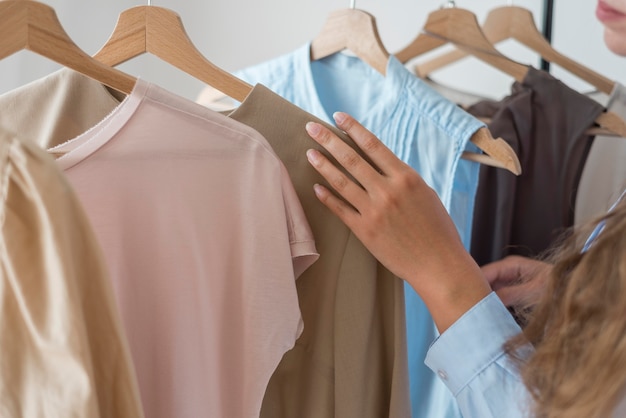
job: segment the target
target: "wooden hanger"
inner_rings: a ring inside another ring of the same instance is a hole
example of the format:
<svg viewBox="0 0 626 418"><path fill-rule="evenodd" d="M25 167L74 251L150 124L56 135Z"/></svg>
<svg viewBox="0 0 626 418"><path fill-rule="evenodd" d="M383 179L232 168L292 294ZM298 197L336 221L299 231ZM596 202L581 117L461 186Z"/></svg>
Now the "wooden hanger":
<svg viewBox="0 0 626 418"><path fill-rule="evenodd" d="M194 45L188 36L180 17L176 12L165 8L154 6L137 6L123 11L119 16L113 32L105 44L93 57L108 65L115 66L144 53L150 53L185 72L221 91L234 99L242 102L251 90L252 86L240 79L216 66L204 57Z"/></svg>
<svg viewBox="0 0 626 418"><path fill-rule="evenodd" d="M556 64L587 82L600 91L610 95L616 83L564 55L555 50L538 29L531 11L522 7L512 6L504 6L493 9L489 12L482 28L487 39L494 45L508 39L514 39L539 54L544 60ZM421 76L426 76L433 71L467 56L467 52L456 50L417 66L418 71Z"/></svg>
<svg viewBox="0 0 626 418"><path fill-rule="evenodd" d="M517 81L523 81L528 71L528 67L509 58L500 53L485 36L475 16L471 11L456 7L447 7L431 12L428 16L421 33L410 43L395 55L400 62L405 63L416 57L446 44L452 44L490 65L510 75Z"/></svg>
<svg viewBox="0 0 626 418"><path fill-rule="evenodd" d="M330 14L321 31L311 42L311 60L318 60L343 50L348 49L353 52L361 59L382 74L386 75L386 69L390 54L385 48L380 38L374 16L360 9L349 8L335 11Z"/></svg>
<svg viewBox="0 0 626 418"><path fill-rule="evenodd" d="M595 121L599 128L591 128L586 134L593 135L617 136L619 137L626 138L626 123L618 114L609 111L605 111L598 116Z"/></svg>
<svg viewBox="0 0 626 418"><path fill-rule="evenodd" d="M505 6L491 10L482 28L485 37L494 44L510 38L514 39L538 53L546 60L561 66L594 86L605 93L610 94L614 86L614 82L572 60L556 51L537 29L531 12L524 8L513 6ZM626 122L618 115L612 112L604 112L595 121L598 127L592 128L586 133L590 135L600 135L626 137ZM416 67L416 71L421 77L425 77L433 71L440 68L468 55L468 51L459 49L450 52Z"/></svg>
<svg viewBox="0 0 626 418"><path fill-rule="evenodd" d="M610 94L615 86L614 82L579 63L565 56L554 49L535 25L535 20L530 10L515 6L502 6L490 11L482 27L484 34L493 45L508 39L514 39L539 54L544 60L556 64L587 82L603 93ZM468 55L463 51L456 50L417 66L420 75L426 76L435 70L459 60Z"/></svg>
<svg viewBox="0 0 626 418"><path fill-rule="evenodd" d="M87 76L109 87L125 94L130 94L136 82L135 78L118 70L97 61L78 47L71 39L62 26L54 9L49 6L39 2L30 0L1 0L0 5L0 60L22 50L29 50Z"/></svg>
<svg viewBox="0 0 626 418"><path fill-rule="evenodd" d="M462 153L462 158L472 161L478 162L487 165L506 169L516 175L520 175L522 172L521 164L517 155L508 143L501 138L493 138L490 132L487 128L483 127L474 133L469 140L486 154L480 154L466 151Z"/></svg>
<svg viewBox="0 0 626 418"><path fill-rule="evenodd" d="M467 10L455 7L447 7L430 13L421 33L406 47L394 55L400 62L405 63L413 58L447 44L451 43L475 56L490 65L512 76L515 80L520 81L524 79L528 71L528 67L512 60L501 54L485 37L474 14ZM493 166L505 168L517 175L521 174L521 165L517 156L512 148L501 138L494 139L485 127L479 130L472 136L471 141L489 156L467 152L463 154L464 158Z"/></svg>

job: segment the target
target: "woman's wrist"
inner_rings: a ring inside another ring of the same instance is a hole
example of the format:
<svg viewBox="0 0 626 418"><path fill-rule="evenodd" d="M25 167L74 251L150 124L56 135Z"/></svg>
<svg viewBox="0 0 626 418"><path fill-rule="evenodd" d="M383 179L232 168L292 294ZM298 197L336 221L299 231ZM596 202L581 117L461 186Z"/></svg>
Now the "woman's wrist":
<svg viewBox="0 0 626 418"><path fill-rule="evenodd" d="M491 292L491 288L482 274L480 269L468 254L467 258L461 255L461 259L452 259L446 266L445 270L429 273L428 278L421 274L416 280L407 280L420 296L429 310L440 333L442 333L462 316Z"/></svg>

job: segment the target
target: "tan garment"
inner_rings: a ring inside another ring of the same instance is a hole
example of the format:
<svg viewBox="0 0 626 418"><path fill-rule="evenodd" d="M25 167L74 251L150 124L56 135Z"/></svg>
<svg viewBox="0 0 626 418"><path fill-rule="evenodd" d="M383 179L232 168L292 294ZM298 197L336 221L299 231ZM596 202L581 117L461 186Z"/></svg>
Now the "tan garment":
<svg viewBox="0 0 626 418"><path fill-rule="evenodd" d="M135 418L143 416L128 349L121 328L101 253L81 205L53 159L34 144L19 140L0 125L0 219L2 223L0 248L0 416L15 418Z"/></svg>
<svg viewBox="0 0 626 418"><path fill-rule="evenodd" d="M312 120L329 125L285 100L261 85L256 85L244 102L229 116L256 129L267 139L286 166L312 229L320 257L297 281L298 295L305 329L293 349L286 353L271 380L266 393L261 414L262 418L355 418L410 417L403 282L379 264L345 225L319 202L313 192L313 183L327 183L308 163L305 154L307 148L316 148L325 153L305 132L305 123ZM346 135L341 135L346 141L355 146Z"/></svg>
<svg viewBox="0 0 626 418"><path fill-rule="evenodd" d="M123 97L114 97L113 93L118 94L99 83L72 70L64 68L42 78L34 81L0 96L0 126L13 132L19 133L20 138L34 141L43 149L51 148L77 136L94 126L112 111Z"/></svg>

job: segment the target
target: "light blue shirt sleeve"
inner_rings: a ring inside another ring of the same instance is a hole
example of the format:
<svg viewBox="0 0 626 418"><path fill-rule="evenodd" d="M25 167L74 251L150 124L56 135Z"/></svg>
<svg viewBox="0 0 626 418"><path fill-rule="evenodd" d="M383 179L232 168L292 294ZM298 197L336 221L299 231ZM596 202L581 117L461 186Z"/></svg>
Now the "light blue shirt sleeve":
<svg viewBox="0 0 626 418"><path fill-rule="evenodd" d="M433 342L426 356L425 363L444 383L456 399L464 418L530 418L530 396L522 380L517 367L505 352L502 345L508 340L522 331L496 294L492 292L459 319ZM528 344L520 349L519 355L527 359L533 352L532 346Z"/></svg>

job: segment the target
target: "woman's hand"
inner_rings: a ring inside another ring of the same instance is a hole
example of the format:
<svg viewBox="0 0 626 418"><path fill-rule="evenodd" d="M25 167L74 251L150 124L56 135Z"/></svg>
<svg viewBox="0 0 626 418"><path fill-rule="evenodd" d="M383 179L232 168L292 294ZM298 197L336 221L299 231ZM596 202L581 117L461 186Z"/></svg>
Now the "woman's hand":
<svg viewBox="0 0 626 418"><path fill-rule="evenodd" d="M485 277L506 306L519 307L524 307L536 304L539 300L547 283L551 268L551 264L529 258L518 256L509 256L500 260L484 265L481 269Z"/></svg>
<svg viewBox="0 0 626 418"><path fill-rule="evenodd" d="M440 331L444 330L491 291L480 270L463 246L453 223L435 192L426 184L416 171L400 160L377 138L347 114L338 112L334 116L338 127L346 132L371 160L376 168L363 159L357 152L324 126L311 122L306 127L310 136L330 153L358 183L356 183L335 166L321 153L312 149L306 151L309 161L343 199L338 197L321 185L313 186L317 197L337 216L344 222L379 261L397 276L407 280L420 295L428 307Z"/></svg>

